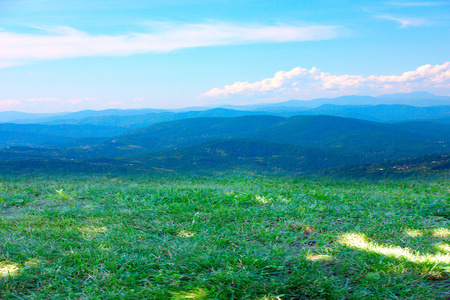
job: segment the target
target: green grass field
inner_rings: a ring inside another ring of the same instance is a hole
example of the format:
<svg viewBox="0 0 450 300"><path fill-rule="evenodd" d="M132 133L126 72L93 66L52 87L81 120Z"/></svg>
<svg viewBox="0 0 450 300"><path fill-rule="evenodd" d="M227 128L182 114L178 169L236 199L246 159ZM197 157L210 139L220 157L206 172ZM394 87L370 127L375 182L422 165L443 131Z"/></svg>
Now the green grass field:
<svg viewBox="0 0 450 300"><path fill-rule="evenodd" d="M210 176L109 177L105 176L0 177L0 299L271 299L450 299L450 197L448 180L359 181L229 174Z"/></svg>

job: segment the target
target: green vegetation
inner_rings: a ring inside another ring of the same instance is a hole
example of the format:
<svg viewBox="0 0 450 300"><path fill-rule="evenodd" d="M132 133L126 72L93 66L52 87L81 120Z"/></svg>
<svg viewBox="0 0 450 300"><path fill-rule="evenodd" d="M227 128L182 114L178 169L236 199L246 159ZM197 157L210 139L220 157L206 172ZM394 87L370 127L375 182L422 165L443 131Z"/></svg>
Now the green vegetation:
<svg viewBox="0 0 450 300"><path fill-rule="evenodd" d="M230 170L255 170L264 172L295 172L297 173L315 171L343 164L350 164L355 161L354 157L343 155L334 151L327 151L301 146L245 140L229 139L203 143L175 150L137 155L128 160L134 169L142 169L146 170L160 168L187 172Z"/></svg>
<svg viewBox="0 0 450 300"><path fill-rule="evenodd" d="M314 109L304 108L266 107L272 114L221 109L181 112L145 110L139 111L85 111L46 119L55 125L21 124L0 124L0 147L11 146L0 150L0 221L0 299L367 299L450 299L450 214L448 178L450 162L447 146L450 135L449 125L419 121L391 124L323 115L284 117L300 112L307 115L319 111L329 114L352 116L373 120L439 119L444 123L449 107L417 108L402 106L364 106L340 107L328 105Z"/></svg>
<svg viewBox="0 0 450 300"><path fill-rule="evenodd" d="M0 147L19 146L38 146L45 143L53 144L64 143L69 143L82 138L92 138L107 137L117 135L126 131L126 128L89 125L70 125L66 124L56 125L26 124L0 123Z"/></svg>
<svg viewBox="0 0 450 300"><path fill-rule="evenodd" d="M385 177L402 173L410 175L410 170L416 170L420 168L410 168L404 173L405 168L392 169L402 163L391 161L406 159L422 161L424 154L429 156L424 158L429 167L419 167L426 171L446 171L450 164L431 165L430 157L442 155L448 151L447 145L450 137L450 130L448 125L429 122L410 122L391 124L379 123L355 119L326 116L300 116L289 118L262 115L221 118L193 118L160 123L144 128L128 131L108 139L98 138L85 138L58 145L54 144L49 148L13 147L0 149L0 174L37 172L42 173L69 172L98 173L140 173L163 169L180 172L219 171L241 170L248 171L304 173L330 169L331 174L336 175L364 176L368 174ZM408 161L402 165L412 165Z"/></svg>
<svg viewBox="0 0 450 300"><path fill-rule="evenodd" d="M217 173L212 176L169 176L115 177L99 176L17 177L9 176L0 178L0 299L349 299L448 299L450 280L450 223L449 188L447 180L351 181L280 176L263 176L241 173Z"/></svg>
<svg viewBox="0 0 450 300"><path fill-rule="evenodd" d="M427 122L410 122L390 124L330 116L300 116L288 118L273 116L259 115L253 116L202 118L192 118L160 123L143 128L131 130L109 138L86 137L60 144L48 144L44 147L12 147L0 149L0 163L2 172L14 172L32 169L39 165L39 170L47 172L55 169L41 169L50 161L54 164L69 166L67 170L77 170L90 172L100 167L105 170L150 170L154 168L163 168L180 171L193 170L214 170L218 171L231 170L236 168L264 170L268 172L311 172L332 167L376 163L394 159L414 158L423 155L449 152L447 146L450 135L449 125ZM72 124L74 132L79 134L81 129ZM21 135L12 133L8 143L14 142L13 137Z"/></svg>
<svg viewBox="0 0 450 300"><path fill-rule="evenodd" d="M194 118L160 123L144 128L133 130L106 140L101 145L93 145L90 151L85 155L95 155L99 157L122 157L128 153L170 150L176 148L189 146L215 140L230 138L243 139L277 143L282 144L312 147L322 150L331 150L361 158L358 162L373 162L379 160L411 157L431 153L446 152L445 143L450 135L448 125L433 123L424 123L410 122L398 124L390 124L371 122L362 120L328 116L300 116L289 118L285 118L273 116L243 116L234 118Z"/></svg>
<svg viewBox="0 0 450 300"><path fill-rule="evenodd" d="M426 177L443 178L447 179L448 171L450 168L450 153L444 154L431 154L410 159L394 160L378 163L358 165L342 166L337 167L321 171L320 174L335 177L368 178L376 179L385 178L399 178L412 177L421 178Z"/></svg>

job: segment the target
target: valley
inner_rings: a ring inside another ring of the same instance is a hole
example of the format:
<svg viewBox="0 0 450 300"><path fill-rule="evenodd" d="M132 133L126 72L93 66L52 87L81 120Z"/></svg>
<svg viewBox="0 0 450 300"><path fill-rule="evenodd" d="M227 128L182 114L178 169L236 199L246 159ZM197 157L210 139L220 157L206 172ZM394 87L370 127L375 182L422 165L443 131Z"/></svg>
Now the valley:
<svg viewBox="0 0 450 300"><path fill-rule="evenodd" d="M448 179L450 167L450 125L445 122L450 106L428 107L403 106L361 106L318 107L323 114L297 113L301 110L289 109L239 110L224 108L177 112L122 111L80 112L67 118L62 114L48 117L40 124L33 117L26 122L0 124L0 299L337 299L448 299L448 286L450 281ZM388 113L396 110L401 117Z"/></svg>
<svg viewBox="0 0 450 300"><path fill-rule="evenodd" d="M443 154L450 151L446 148L450 138L450 127L445 121L450 112L450 106L415 106L400 104L359 105L354 101L349 105L326 104L316 107L299 107L298 102L290 101L285 103L262 106L243 106L241 110L226 108L209 108L175 111L139 110L118 110L92 111L64 114L39 119L35 116L21 123L0 123L0 162L3 166L3 173L33 171L33 166L43 173L45 165L52 165L51 172L69 170L83 171L87 173L97 170L101 172L151 172L158 169L176 172L221 171L236 169L266 172L310 173L338 167L350 170L359 165L375 163L386 163L401 159L411 159L431 154Z"/></svg>

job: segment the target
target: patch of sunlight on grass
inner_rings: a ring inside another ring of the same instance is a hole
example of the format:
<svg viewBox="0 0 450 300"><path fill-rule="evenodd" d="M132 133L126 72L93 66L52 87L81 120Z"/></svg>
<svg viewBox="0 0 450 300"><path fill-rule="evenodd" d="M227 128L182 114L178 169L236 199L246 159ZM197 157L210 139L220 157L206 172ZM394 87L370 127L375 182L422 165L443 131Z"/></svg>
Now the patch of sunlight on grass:
<svg viewBox="0 0 450 300"><path fill-rule="evenodd" d="M31 258L33 259L29 259L24 263L24 267L22 267L15 263L7 262L0 262L0 277L4 277L16 275L19 271L24 270L31 268L33 268L39 266L42 262L42 260L37 258Z"/></svg>
<svg viewBox="0 0 450 300"><path fill-rule="evenodd" d="M42 261L42 260L37 258L33 258L31 259L30 259L25 262L25 266L28 267L37 267Z"/></svg>
<svg viewBox="0 0 450 300"><path fill-rule="evenodd" d="M87 227L81 227L80 230L84 233L105 233L107 229L107 228L103 226L104 227L89 226L85 226Z"/></svg>
<svg viewBox="0 0 450 300"><path fill-rule="evenodd" d="M56 192L62 199L67 201L72 200L74 199L69 195L62 189L58 190L56 190Z"/></svg>
<svg viewBox="0 0 450 300"><path fill-rule="evenodd" d="M292 199L284 198L286 197L279 196L278 198L277 196L277 200L283 203L288 203L292 202Z"/></svg>
<svg viewBox="0 0 450 300"><path fill-rule="evenodd" d="M308 260L313 261L329 261L333 259L333 257L329 255L310 255L306 257Z"/></svg>
<svg viewBox="0 0 450 300"><path fill-rule="evenodd" d="M177 234L179 237L188 238L192 237L196 234L194 232L186 230L182 230L177 233Z"/></svg>
<svg viewBox="0 0 450 300"><path fill-rule="evenodd" d="M15 275L21 269L17 264L9 263L0 263L0 277L4 277L11 276Z"/></svg>
<svg viewBox="0 0 450 300"><path fill-rule="evenodd" d="M282 298L278 296L264 296L262 297L254 299L256 300L281 300Z"/></svg>
<svg viewBox="0 0 450 300"><path fill-rule="evenodd" d="M268 199L272 202L281 203L291 203L292 201L292 199L291 198L287 198L281 195L278 195L274 198L270 198Z"/></svg>
<svg viewBox="0 0 450 300"><path fill-rule="evenodd" d="M445 228L437 228L439 229L435 229L432 234L434 237L449 238L450 238L450 230Z"/></svg>
<svg viewBox="0 0 450 300"><path fill-rule="evenodd" d="M96 237L101 234L105 233L107 229L106 227L87 226L83 227L81 227L80 230L82 234L83 238L87 239L91 239Z"/></svg>
<svg viewBox="0 0 450 300"><path fill-rule="evenodd" d="M448 244L438 244L433 247L435 247L440 251L450 254L450 245Z"/></svg>
<svg viewBox="0 0 450 300"><path fill-rule="evenodd" d="M98 248L100 250L110 252L111 250L111 248L104 244L100 244Z"/></svg>
<svg viewBox="0 0 450 300"><path fill-rule="evenodd" d="M184 292L176 292L172 298L172 299L176 300L177 299L209 299L209 293L207 290L201 289L199 289L201 288L193 290Z"/></svg>
<svg viewBox="0 0 450 300"><path fill-rule="evenodd" d="M386 246L373 242L365 235L361 233L349 233L341 236L339 240L341 244L354 249L358 249L387 256L388 257L403 258L415 263L426 263L426 262L450 264L450 254L443 255L439 254L434 255L430 254L422 255L413 253L408 249L393 245Z"/></svg>
<svg viewBox="0 0 450 300"><path fill-rule="evenodd" d="M254 201L258 202L260 204L267 204L272 202L272 200L273 199L262 196L256 196L254 199Z"/></svg>
<svg viewBox="0 0 450 300"><path fill-rule="evenodd" d="M406 232L407 235L411 237L418 237L423 235L421 231L420 230L416 230L408 229Z"/></svg>

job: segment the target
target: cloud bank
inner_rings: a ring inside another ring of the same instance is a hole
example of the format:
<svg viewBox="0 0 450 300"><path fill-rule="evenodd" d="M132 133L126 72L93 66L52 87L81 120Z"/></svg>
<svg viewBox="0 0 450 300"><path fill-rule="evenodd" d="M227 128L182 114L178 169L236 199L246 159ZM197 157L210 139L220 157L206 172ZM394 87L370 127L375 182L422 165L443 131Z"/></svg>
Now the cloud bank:
<svg viewBox="0 0 450 300"><path fill-rule="evenodd" d="M0 100L0 110L5 110L18 109L22 111L32 111L37 109L46 112L58 111L58 109L70 106L74 106L76 108L77 105L85 103L92 103L96 98L85 97L87 98L76 98L64 99L53 97L33 98L18 100L14 99L4 100Z"/></svg>
<svg viewBox="0 0 450 300"><path fill-rule="evenodd" d="M232 24L215 22L203 24L185 24L157 23L157 30L150 33L133 33L122 35L94 35L68 27L61 27L41 30L40 34L30 34L0 31L0 67L8 67L38 60L52 60L65 58L91 56L121 56L144 53L168 52L185 48L258 43L272 43L295 42L330 39L338 37L344 30L335 26L302 26L279 24L270 26L250 24Z"/></svg>
<svg viewBox="0 0 450 300"><path fill-rule="evenodd" d="M418 91L426 91L443 95L450 95L450 61L440 65L423 65L412 71L405 72L400 75L386 75L365 77L361 75L335 75L324 72L316 68L306 69L297 67L289 71L279 71L272 78L268 78L258 82L238 82L221 88L214 88L200 95L198 99L215 98L264 99L302 99L306 100L321 97L334 97L353 94L358 95L376 95L388 93L402 93Z"/></svg>

